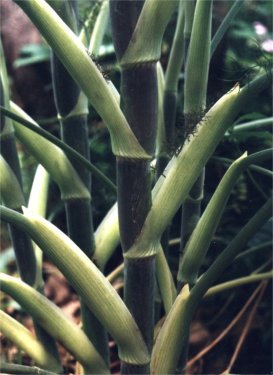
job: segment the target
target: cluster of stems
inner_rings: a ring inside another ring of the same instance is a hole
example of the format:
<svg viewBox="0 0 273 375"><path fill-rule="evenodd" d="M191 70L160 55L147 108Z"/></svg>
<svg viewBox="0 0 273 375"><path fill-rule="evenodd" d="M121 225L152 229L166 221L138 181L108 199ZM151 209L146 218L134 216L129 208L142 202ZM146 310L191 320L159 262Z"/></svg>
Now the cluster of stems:
<svg viewBox="0 0 273 375"><path fill-rule="evenodd" d="M202 298L236 286L271 278L272 272L259 273L214 286L215 282L232 262L271 245L267 242L240 254L250 239L270 218L272 211L272 199L268 199L232 240L200 278L200 271L231 192L242 173L249 167L272 178L272 172L256 165L271 159L272 148L248 156L246 152L235 161L219 160L231 164L211 198L205 210L201 212L205 166L215 149L246 103L270 84L269 74L261 75L243 88L236 86L216 102L210 110L206 109L208 78L211 57L233 18L245 0L236 0L213 38L211 34L213 0L108 0L102 4L90 38L84 31L79 31L78 0L14 0L28 15L52 48L51 65L54 96L60 127L61 139L57 139L42 129L9 98L7 74L1 45L0 92L1 145L0 170L4 177L0 182L2 205L0 209L1 219L8 223L21 279L0 273L1 289L13 298L33 317L37 339L21 324L1 311L1 330L36 361L39 367L17 366L4 363L1 368L5 371L47 374L63 373L55 340L73 354L85 373L109 374L109 333L117 344L122 374L169 374L185 372L191 321ZM63 312L43 295L42 260L43 252L60 270L80 297L82 329L67 318ZM113 153L116 157L117 187L90 162L88 115L89 104L93 106L108 128ZM108 18L116 56L120 69L120 94L102 73L94 60L94 54L98 56ZM117 194L117 201L95 232L93 226L90 171ZM67 236L45 218L49 176L59 185L66 212ZM27 209L22 183L19 161L14 134L45 169L38 167ZM168 264L169 225L182 205L179 270L175 280ZM160 61L162 40L166 28L175 10L177 14L177 23L165 76ZM106 278L103 269L120 240L125 262ZM175 130L178 107L183 108L183 134L177 145ZM123 271L124 278L123 301L110 282ZM257 126L267 126L271 119L235 127L233 133ZM154 326L162 316L162 305L166 315L155 338ZM154 184L151 163L156 157L156 178ZM180 81L180 71L184 71L184 81Z"/></svg>

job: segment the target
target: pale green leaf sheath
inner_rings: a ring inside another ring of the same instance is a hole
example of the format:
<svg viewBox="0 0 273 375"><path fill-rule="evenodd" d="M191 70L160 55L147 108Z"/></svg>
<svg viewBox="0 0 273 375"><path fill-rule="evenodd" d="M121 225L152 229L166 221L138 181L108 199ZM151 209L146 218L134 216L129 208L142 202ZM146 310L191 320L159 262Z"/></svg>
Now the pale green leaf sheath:
<svg viewBox="0 0 273 375"><path fill-rule="evenodd" d="M90 193L84 185L71 163L65 154L61 149L39 135L26 128L25 128L14 122L15 134L18 139L27 147L31 153L43 166L48 172L52 178L58 185L63 199L73 199L77 198L84 199L90 199ZM37 126L39 126L24 111L15 104L11 102L11 108L16 114L27 120Z"/></svg>
<svg viewBox="0 0 273 375"><path fill-rule="evenodd" d="M140 145L130 128L121 110L114 94L96 65L88 54L84 46L79 39L46 2L45 0L28 0L26 1L14 0L24 11L39 30L60 60L80 87L96 110L105 122L108 127L111 137L113 153L118 156L125 157L133 155L137 159L145 159L150 158Z"/></svg>
<svg viewBox="0 0 273 375"><path fill-rule="evenodd" d="M220 182L217 188L194 230L184 250L184 254L181 263L179 267L178 278L181 282L193 284L197 279L199 269L201 266L221 217L233 187L241 173L252 163L271 159L272 155L272 149L268 149L251 155L247 157L247 153L245 153L239 158L233 162Z"/></svg>
<svg viewBox="0 0 273 375"><path fill-rule="evenodd" d="M25 127L35 133L46 139L66 153L66 155L79 162L80 163L95 176L101 180L105 184L113 191L116 192L116 186L97 168L85 158L74 149L67 144L61 141L61 140L42 128L38 127L34 120L33 120L21 109L17 105L10 101L13 112L0 105L0 113L6 117L12 119L18 126L20 125Z"/></svg>
<svg viewBox="0 0 273 375"><path fill-rule="evenodd" d="M206 272L198 281L196 285L188 293L188 284L186 284L177 298L160 332L153 350L151 362L152 370L152 374L171 374L175 373L175 369L180 355L186 350L190 324L196 308L207 291L216 280L230 264L235 257L246 244L249 240L270 218L272 214L272 197L264 204L233 239ZM173 336L169 333L173 331ZM177 321L175 325L173 321Z"/></svg>
<svg viewBox="0 0 273 375"><path fill-rule="evenodd" d="M39 324L51 335L57 340L61 342L79 361L82 365L92 373L96 373L105 374L109 373L105 363L83 331L54 304L45 297L31 287L26 284L19 279L0 273L1 289L15 299L35 320Z"/></svg>
<svg viewBox="0 0 273 375"><path fill-rule="evenodd" d="M95 249L94 260L101 270L103 270L108 260L109 260L120 241L120 235L118 219L118 210L117 203L115 203L104 218L100 224L95 232Z"/></svg>
<svg viewBox="0 0 273 375"><path fill-rule="evenodd" d="M174 367L174 363L177 363L180 353L180 348L178 344L177 346L178 339L180 336L180 329L184 322L184 309L185 303L189 295L189 286L186 284L177 297L158 335L153 349L151 361L151 374L155 375L160 374L164 375L172 373Z"/></svg>
<svg viewBox="0 0 273 375"><path fill-rule="evenodd" d="M1 154L0 156L0 176L1 174L0 183L0 190L1 198L5 205L10 208L17 209L21 208L22 205L26 203L19 183L14 173L8 164L5 160Z"/></svg>
<svg viewBox="0 0 273 375"><path fill-rule="evenodd" d="M13 342L33 359L34 359L35 363L41 367L55 372L59 372L60 368L59 363L33 335L28 329L4 312L0 309L0 330L5 336L7 338Z"/></svg>
<svg viewBox="0 0 273 375"><path fill-rule="evenodd" d="M178 6L179 0L171 0L173 1L165 0L147 0L144 4L143 8L133 34L127 49L120 62L121 65L127 65L133 62L138 63L148 61L150 62L159 60L161 53L162 38L167 25L176 7Z"/></svg>
<svg viewBox="0 0 273 375"><path fill-rule="evenodd" d="M30 211L40 215L40 216L45 217L46 215L47 206L48 190L49 186L50 176L40 163L37 167L33 181L28 201L28 208ZM32 243L35 254L37 265L37 274L38 286L37 290L41 291L44 283L43 280L42 270L43 262L43 253L34 242Z"/></svg>
<svg viewBox="0 0 273 375"><path fill-rule="evenodd" d="M196 131L185 143L178 156L173 156L164 173L159 179L153 190L153 205L149 212L138 240L126 254L126 257L135 257L136 254L141 254L147 256L151 256L158 248L158 240L177 210L187 197L190 189L200 173L204 165L211 155L219 142L227 127L233 115L233 106L237 99L239 92L239 87L237 86L217 101L216 103L197 126ZM161 220L156 219L160 216ZM172 199L168 199L171 195ZM160 214L164 211L164 215Z"/></svg>
<svg viewBox="0 0 273 375"><path fill-rule="evenodd" d="M74 288L116 341L119 348L119 354L121 359L127 362L139 365L149 363L149 356L145 345L137 327L130 313L115 290L93 263L66 235L53 225L46 220L37 215L31 213L25 208L25 216L21 215L11 210L1 207L1 215L3 220L9 221L27 231L32 238L60 270L66 277Z"/></svg>

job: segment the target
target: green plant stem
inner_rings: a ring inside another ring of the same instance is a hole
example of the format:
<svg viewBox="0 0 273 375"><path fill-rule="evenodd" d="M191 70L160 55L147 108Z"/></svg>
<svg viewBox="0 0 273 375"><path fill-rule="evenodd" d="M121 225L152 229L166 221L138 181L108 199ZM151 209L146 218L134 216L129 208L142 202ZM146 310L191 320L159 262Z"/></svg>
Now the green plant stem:
<svg viewBox="0 0 273 375"><path fill-rule="evenodd" d="M273 276L273 271L269 271L271 272L267 272L258 274L251 274L251 275L239 278L219 284L214 286L210 288L204 296L204 298L206 298L230 289L257 282L263 280L271 279Z"/></svg>
<svg viewBox="0 0 273 375"><path fill-rule="evenodd" d="M266 202L240 231L209 268L202 276L197 283L191 290L188 296L183 299L183 296L186 292L187 285L183 288L174 304L174 306L170 312L168 318L161 329L162 334L158 336L152 355L152 366L154 374L173 374L182 352L187 350L188 342L189 328L196 309L204 295L215 281L221 276L223 272L231 263L235 257L246 244L249 240L270 218L272 214L272 198ZM179 330L176 325L172 336L168 333L168 329L164 328L165 323L168 326L173 321L179 318Z"/></svg>
<svg viewBox="0 0 273 375"><path fill-rule="evenodd" d="M180 261L178 275L178 279L180 283L188 283L191 285L196 282L197 276L214 234L221 217L224 211L225 206L232 190L242 172L252 163L257 163L272 159L272 149L268 149L253 154L247 157L246 153L244 154L233 163L223 177L195 228L185 248L183 257Z"/></svg>
<svg viewBox="0 0 273 375"><path fill-rule="evenodd" d="M261 251L265 249L272 249L273 242L271 241L267 241L267 242L260 244L256 246L254 246L236 256L235 260L234 261L240 260L240 259L245 257L246 256L250 256L248 255L258 252L256 251Z"/></svg>
<svg viewBox="0 0 273 375"><path fill-rule="evenodd" d="M272 198L267 201L239 232L225 249L196 284L191 291L189 299L186 307L187 311L184 316L186 324L189 325L194 312L201 299L205 294L209 288L229 265L240 251L247 243L252 236L269 220L272 214ZM182 349L184 344L182 343Z"/></svg>
<svg viewBox="0 0 273 375"><path fill-rule="evenodd" d="M270 83L272 82L273 68L269 70L266 73L259 75L241 89L239 97L237 102L236 103L234 110L238 113L239 108L243 108L250 100L255 98L260 91L264 89L269 88Z"/></svg>
<svg viewBox="0 0 273 375"><path fill-rule="evenodd" d="M52 224L46 220L24 209L24 216L18 213L2 206L0 206L1 219L11 223L23 229L30 234L31 238L38 244L43 251L61 271L70 283L71 285L84 300L90 309L104 325L118 345L120 358L126 362L141 366L149 363L149 355L145 344L137 326L132 316L115 290L90 259L85 255L81 249L62 232ZM92 280L93 289L90 288L90 280Z"/></svg>
<svg viewBox="0 0 273 375"><path fill-rule="evenodd" d="M271 170L255 165L250 165L249 168L251 170L262 174L271 178L273 177L273 173ZM228 158L218 157L214 157L210 160L221 162L228 165L232 164L235 161L233 160Z"/></svg>
<svg viewBox="0 0 273 375"><path fill-rule="evenodd" d="M157 254L156 259L156 275L158 283L160 293L166 315L169 312L174 302L176 294L175 283L174 285L173 277L170 271L166 258L162 248Z"/></svg>
<svg viewBox="0 0 273 375"><path fill-rule="evenodd" d="M115 279L119 276L124 273L124 263L122 263L108 275L107 278L110 283L113 283Z"/></svg>
<svg viewBox="0 0 273 375"><path fill-rule="evenodd" d="M240 10L243 5L245 1L246 0L235 0L235 1L219 27L212 39L210 49L210 57L212 57L217 47L221 41L224 35L230 26L234 18Z"/></svg>
<svg viewBox="0 0 273 375"><path fill-rule="evenodd" d="M0 175L1 173L0 186L1 200L6 206L13 209L17 209L26 203L25 202L22 190L20 185L15 175L11 169L9 165L0 153Z"/></svg>
<svg viewBox="0 0 273 375"><path fill-rule="evenodd" d="M205 168L194 184L189 194L189 196L186 200L182 208L181 223L181 233L180 250L180 254L184 254L184 248L199 220L201 212L201 204L203 197L203 191L205 175Z"/></svg>
<svg viewBox="0 0 273 375"><path fill-rule="evenodd" d="M184 112L185 116L190 116L192 121L196 120L202 113L206 106L206 99L209 63L209 49L211 37L212 0L207 1L197 0L195 9L190 43L186 59L185 76L184 103ZM196 119L192 118L193 115Z"/></svg>
<svg viewBox="0 0 273 375"><path fill-rule="evenodd" d="M192 32L192 28L196 3L194 0L190 0L185 2L185 24L183 36L184 40L184 50L185 62L187 56Z"/></svg>
<svg viewBox="0 0 273 375"><path fill-rule="evenodd" d="M12 374L20 374L24 375L28 374L41 375L56 375L56 373L54 372L47 371L35 366L30 366L8 363L1 361L0 366L0 371L1 373Z"/></svg>
<svg viewBox="0 0 273 375"><path fill-rule="evenodd" d="M51 348L45 346L24 326L6 313L0 309L0 329L3 334L9 339L13 342L21 349L25 351L30 357L34 359L37 364L43 368L50 371L62 372L62 368L59 361L51 353Z"/></svg>
<svg viewBox="0 0 273 375"><path fill-rule="evenodd" d="M95 262L101 270L103 270L107 262L110 258L120 241L119 225L118 220L118 214L117 203L115 203L106 215L98 227L95 232L95 240L96 248L95 253L93 258Z"/></svg>
<svg viewBox="0 0 273 375"><path fill-rule="evenodd" d="M114 192L116 192L116 186L97 168L87 160L80 154L62 141L45 130L37 126L18 115L4 107L0 107L1 113L17 122L19 124L27 128L40 135L54 144L64 151L65 151L67 155L81 163L94 175L101 180L101 182Z"/></svg>
<svg viewBox="0 0 273 375"><path fill-rule="evenodd" d="M28 201L28 207L31 211L44 217L46 216L47 204L48 192L50 176L40 163L37 168L34 176ZM34 242L32 243L35 254L37 266L37 283L36 283L38 291L42 292L44 286L44 282L42 273L43 273L42 267L43 265L43 254L41 250Z"/></svg>
<svg viewBox="0 0 273 375"><path fill-rule="evenodd" d="M253 131L266 127L271 127L273 123L273 117L267 117L269 118L265 118L257 120L251 121L241 124L235 125L232 130L232 133L240 131L246 131L250 130Z"/></svg>
<svg viewBox="0 0 273 375"><path fill-rule="evenodd" d="M95 56L99 55L99 49L102 44L103 39L107 26L109 22L109 0L104 0L101 5L100 11L96 20L91 36L88 48L88 50L90 54L94 54Z"/></svg>
<svg viewBox="0 0 273 375"><path fill-rule="evenodd" d="M184 59L184 38L183 34L185 22L185 12L184 7L185 5L183 1L180 1L179 4L178 17L173 41L170 53L169 60L166 71L165 82L165 90L172 92L177 92L177 87L179 75L181 70Z"/></svg>
<svg viewBox="0 0 273 375"><path fill-rule="evenodd" d="M53 303L41 294L17 278L0 273L1 289L6 293L13 297L23 308L31 316L53 337L66 347L84 367L89 373L92 371L99 374L109 374L109 370L104 361L94 346L80 327L64 314L64 312Z"/></svg>

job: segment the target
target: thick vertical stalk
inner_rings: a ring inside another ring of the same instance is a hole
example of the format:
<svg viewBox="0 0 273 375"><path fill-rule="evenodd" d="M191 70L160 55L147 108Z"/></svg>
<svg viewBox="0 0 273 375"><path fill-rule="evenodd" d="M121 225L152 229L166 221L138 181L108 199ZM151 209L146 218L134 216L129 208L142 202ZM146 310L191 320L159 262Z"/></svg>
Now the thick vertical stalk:
<svg viewBox="0 0 273 375"><path fill-rule="evenodd" d="M79 87L71 77L69 73L53 52L51 59L55 102L60 119L61 129L61 134L63 141L80 153L88 160L90 160L90 156L88 140L88 127L87 122L88 106L87 99L82 93ZM67 224L69 237L92 259L95 250L92 211L91 204L89 199L70 199L65 201ZM88 336L107 364L109 360L108 345L108 340L106 332L97 319L90 311L82 301L81 308L83 327ZM77 33L78 14L76 0L70 0L65 2L51 2L52 6L73 31ZM91 175L81 164L72 159L71 162L89 191L91 190Z"/></svg>
<svg viewBox="0 0 273 375"><path fill-rule="evenodd" d="M150 164L148 160L124 159L119 158L117 161L117 178L119 213L121 240L123 251L126 252L132 245L140 232L151 204L151 191ZM155 65L149 66L126 69L122 75L121 94L123 102L125 114L135 133L142 146L147 152L151 153L152 144L155 134L154 130L149 128L154 122L154 111L156 102L154 100L156 96L156 70ZM154 276L155 268L155 257L150 257L147 259L125 260L125 301L136 321L142 333L147 346L151 349L152 343L153 311ZM124 373L149 373L147 368L139 369L124 365L123 369ZM153 136L148 139L147 134Z"/></svg>
<svg viewBox="0 0 273 375"><path fill-rule="evenodd" d="M130 126L141 145L150 156L154 149L157 114L157 75L155 62L147 63L138 62L137 64L133 62L121 67L121 105ZM124 254L131 247L140 232L151 204L151 190L150 161L132 158L117 158L117 175L118 197L120 231L122 247ZM125 259L125 289L124 293L125 302L135 319L143 336L147 346L151 352L153 332L155 269L155 256L146 258ZM112 25L114 43L118 60L122 59L132 35L143 3L139 1L128 1L112 0L110 4L110 14ZM149 366L133 366L123 362L121 370L122 374L149 374Z"/></svg>

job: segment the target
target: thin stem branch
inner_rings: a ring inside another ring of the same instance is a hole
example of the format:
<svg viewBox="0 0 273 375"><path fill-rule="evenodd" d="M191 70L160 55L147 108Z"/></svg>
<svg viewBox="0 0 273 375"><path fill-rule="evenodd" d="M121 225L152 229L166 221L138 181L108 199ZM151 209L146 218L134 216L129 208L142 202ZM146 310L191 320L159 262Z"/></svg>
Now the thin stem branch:
<svg viewBox="0 0 273 375"><path fill-rule="evenodd" d="M259 166L252 164L254 165L249 165L249 169L262 174L271 178L273 177L273 172L268 169ZM235 161L229 158L217 157L216 156L211 159L213 161L221 162L228 165L233 163Z"/></svg>
<svg viewBox="0 0 273 375"><path fill-rule="evenodd" d="M273 242L271 241L267 241L265 242L260 244L256 246L254 246L244 251L237 256L236 257L234 260L235 261L240 260L240 259L250 255L257 252L257 251L261 251L265 249L272 249Z"/></svg>
<svg viewBox="0 0 273 375"><path fill-rule="evenodd" d="M121 264L110 273L107 277L108 281L111 283L121 274L123 273L124 269L124 263Z"/></svg>
<svg viewBox="0 0 273 375"><path fill-rule="evenodd" d="M232 133L235 133L241 131L246 131L250 130L254 131L265 127L272 127L273 119L273 117L267 117L269 118L265 118L248 122L241 124L235 125L232 130Z"/></svg>
<svg viewBox="0 0 273 375"><path fill-rule="evenodd" d="M20 365L11 363L1 362L0 365L0 372L2 373L15 374L20 374L24 375L28 374L43 375L56 375L56 373L44 370L36 366L32 366Z"/></svg>
<svg viewBox="0 0 273 375"><path fill-rule="evenodd" d="M219 284L215 286L211 287L205 295L204 298L212 296L221 292L224 291L237 287L248 284L257 282L261 280L269 279L273 277L273 270L268 272L257 274L251 274L251 275L239 278Z"/></svg>
<svg viewBox="0 0 273 375"><path fill-rule="evenodd" d="M222 22L220 26L213 37L211 44L210 53L210 57L212 57L217 47L221 41L224 35L230 26L233 19L237 14L241 8L245 0L236 0L232 6L228 13Z"/></svg>

